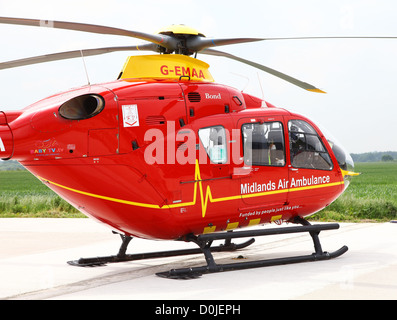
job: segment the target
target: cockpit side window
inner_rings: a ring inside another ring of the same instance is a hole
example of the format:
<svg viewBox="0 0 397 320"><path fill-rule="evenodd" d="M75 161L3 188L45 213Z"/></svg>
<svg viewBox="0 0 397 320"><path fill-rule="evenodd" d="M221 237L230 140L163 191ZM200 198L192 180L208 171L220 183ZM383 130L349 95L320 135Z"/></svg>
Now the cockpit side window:
<svg viewBox="0 0 397 320"><path fill-rule="evenodd" d="M290 146L291 163L294 168L303 168L325 170L332 170L333 166L331 159L319 136L311 125L302 120L290 120L288 123Z"/></svg>
<svg viewBox="0 0 397 320"><path fill-rule="evenodd" d="M198 133L200 138L200 140L204 147L211 161L212 162L218 164L223 164L227 162L227 155L226 134L224 126L213 126L210 127L199 129Z"/></svg>
<svg viewBox="0 0 397 320"><path fill-rule="evenodd" d="M285 157L284 142L283 127L281 122L267 122L265 123L248 123L242 125L243 144L244 152L244 162L246 165L265 166L285 166Z"/></svg>

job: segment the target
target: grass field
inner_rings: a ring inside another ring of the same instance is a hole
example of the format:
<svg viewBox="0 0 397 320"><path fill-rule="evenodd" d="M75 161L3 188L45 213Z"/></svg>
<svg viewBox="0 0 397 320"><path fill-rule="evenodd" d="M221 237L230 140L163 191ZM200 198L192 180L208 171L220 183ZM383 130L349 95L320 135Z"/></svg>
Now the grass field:
<svg viewBox="0 0 397 320"><path fill-rule="evenodd" d="M368 220L375 221L388 221L397 219L397 162L376 162L372 163L357 163L354 170L361 173L361 175L353 178L347 190L335 202L312 217L311 220L330 221L330 220L339 221L351 221L355 222Z"/></svg>
<svg viewBox="0 0 397 320"><path fill-rule="evenodd" d="M354 171L363 173L359 176L354 178L346 192L327 208L312 216L310 220L327 221L384 221L397 220L397 162L378 162L374 163L357 163ZM0 217L85 217L82 214L55 194L27 171L0 171Z"/></svg>
<svg viewBox="0 0 397 320"><path fill-rule="evenodd" d="M86 217L80 213L72 206L58 196L51 190L43 184L28 171L25 170L21 171L0 171L0 217L76 217Z"/></svg>

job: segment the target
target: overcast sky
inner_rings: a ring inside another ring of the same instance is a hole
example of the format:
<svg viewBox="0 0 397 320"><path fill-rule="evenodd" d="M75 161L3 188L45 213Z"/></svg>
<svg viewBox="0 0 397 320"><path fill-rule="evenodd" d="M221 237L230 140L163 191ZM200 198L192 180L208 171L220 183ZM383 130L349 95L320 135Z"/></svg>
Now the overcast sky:
<svg viewBox="0 0 397 320"><path fill-rule="evenodd" d="M275 105L307 116L328 129L350 153L377 151L397 151L397 40L306 40L268 41L224 47L220 49L275 69L314 85L328 94L310 93L251 67L223 58L198 55L212 66L210 70L217 82L227 84L263 98ZM152 33L165 26L173 24L185 24L197 29L208 37L228 38L233 37L269 37L338 36L397 36L397 1L393 0L271 0L249 1L165 0L65 0L0 0L0 16L69 21L96 24ZM82 59L73 59L0 71L0 110L20 109L51 94L87 84ZM0 25L0 62L49 53L80 49L139 44L143 41L127 37L102 35L54 29L7 25ZM111 82L117 77L129 53L125 52L85 58L91 83Z"/></svg>

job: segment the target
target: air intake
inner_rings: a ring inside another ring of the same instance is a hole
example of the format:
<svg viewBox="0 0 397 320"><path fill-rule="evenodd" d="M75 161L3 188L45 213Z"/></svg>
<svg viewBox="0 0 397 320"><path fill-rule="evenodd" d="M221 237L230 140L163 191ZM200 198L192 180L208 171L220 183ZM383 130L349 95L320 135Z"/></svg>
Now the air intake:
<svg viewBox="0 0 397 320"><path fill-rule="evenodd" d="M59 113L63 118L71 120L82 120L86 119L91 118L100 113L104 109L105 103L104 99L100 96L96 94L85 94L87 95L78 96L68 101L61 105L59 109Z"/></svg>
<svg viewBox="0 0 397 320"><path fill-rule="evenodd" d="M149 116L145 118L146 125L151 126L158 125L162 125L166 123L166 120L164 116Z"/></svg>
<svg viewBox="0 0 397 320"><path fill-rule="evenodd" d="M188 98L190 102L195 103L201 102L201 97L200 93L196 92L191 92L189 93L188 94Z"/></svg>

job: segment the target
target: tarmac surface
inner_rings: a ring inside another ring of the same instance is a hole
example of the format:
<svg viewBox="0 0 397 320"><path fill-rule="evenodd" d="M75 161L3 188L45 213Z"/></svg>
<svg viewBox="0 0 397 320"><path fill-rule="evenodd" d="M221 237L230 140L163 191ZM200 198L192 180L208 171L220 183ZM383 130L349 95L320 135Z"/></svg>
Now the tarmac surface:
<svg viewBox="0 0 397 320"><path fill-rule="evenodd" d="M192 280L176 280L157 277L155 273L181 267L206 265L203 254L126 262L97 267L77 267L68 265L67 261L87 257L92 257L117 254L121 242L119 236L114 234L106 227L90 219L17 219L0 219L0 299L13 300L173 300L313 300L397 299L397 223L353 223L341 224L338 230L321 231L320 240L324 251L335 251L345 244L350 248L344 255L331 260L267 267L210 274ZM213 254L217 263L235 262L237 256L242 255L246 261L310 254L314 251L311 237L307 234L290 234L258 237L253 245L239 251ZM152 241L133 238L126 253L136 253L197 247L189 243L169 241ZM261 228L275 228L277 225L268 225ZM237 244L247 239L234 239Z"/></svg>

